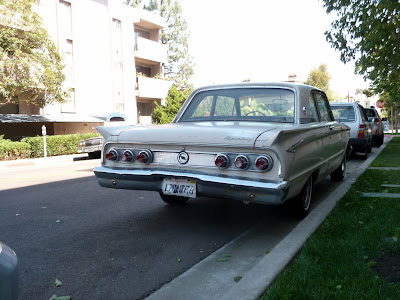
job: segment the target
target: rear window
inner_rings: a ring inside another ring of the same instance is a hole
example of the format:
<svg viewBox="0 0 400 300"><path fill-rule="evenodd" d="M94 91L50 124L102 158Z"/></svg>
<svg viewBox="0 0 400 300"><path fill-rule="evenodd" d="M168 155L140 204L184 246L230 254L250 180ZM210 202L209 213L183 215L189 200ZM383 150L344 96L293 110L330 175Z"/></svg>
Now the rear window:
<svg viewBox="0 0 400 300"><path fill-rule="evenodd" d="M368 118L375 117L377 117L376 113L374 109L364 109L366 114Z"/></svg>
<svg viewBox="0 0 400 300"><path fill-rule="evenodd" d="M200 92L196 94L193 98L179 121L181 122L196 121L254 121L273 122L294 123L294 117L295 93L291 90L280 88L232 88L230 89L219 89Z"/></svg>
<svg viewBox="0 0 400 300"><path fill-rule="evenodd" d="M331 109L333 114L336 121L341 122L355 122L355 114L354 107L352 106L331 106Z"/></svg>

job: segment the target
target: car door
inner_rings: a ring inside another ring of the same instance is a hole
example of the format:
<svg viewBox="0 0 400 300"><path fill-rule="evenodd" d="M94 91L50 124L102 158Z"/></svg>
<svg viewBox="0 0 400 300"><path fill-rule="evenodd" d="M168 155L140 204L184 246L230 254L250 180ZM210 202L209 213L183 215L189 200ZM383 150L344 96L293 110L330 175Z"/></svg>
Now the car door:
<svg viewBox="0 0 400 300"><path fill-rule="evenodd" d="M328 100L325 94L319 91L314 91L313 93L321 124L325 127L324 130L322 157L324 161L324 165L320 172L324 171L325 174L328 174L335 169L342 162L343 156L341 150L345 148L342 144L342 140L341 136L342 132L342 126L338 123L334 121L334 118L330 108Z"/></svg>

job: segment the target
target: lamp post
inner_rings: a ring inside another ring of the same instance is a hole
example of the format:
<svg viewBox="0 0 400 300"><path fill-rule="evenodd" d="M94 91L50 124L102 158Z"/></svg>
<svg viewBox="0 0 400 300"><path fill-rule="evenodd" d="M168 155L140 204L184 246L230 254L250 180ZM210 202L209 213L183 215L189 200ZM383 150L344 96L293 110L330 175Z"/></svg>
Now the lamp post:
<svg viewBox="0 0 400 300"><path fill-rule="evenodd" d="M46 131L46 127L44 124L42 127L43 142L44 146L44 158L48 157L47 156L47 151L46 136L47 132Z"/></svg>

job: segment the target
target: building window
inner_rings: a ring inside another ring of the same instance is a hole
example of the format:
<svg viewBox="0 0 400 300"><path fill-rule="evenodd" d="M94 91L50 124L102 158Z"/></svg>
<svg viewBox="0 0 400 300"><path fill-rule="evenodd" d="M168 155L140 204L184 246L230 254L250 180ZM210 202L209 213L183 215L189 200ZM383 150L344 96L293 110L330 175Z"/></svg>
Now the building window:
<svg viewBox="0 0 400 300"><path fill-rule="evenodd" d="M72 29L71 8L71 4L67 2L60 0L59 3L59 30L60 38L65 39L71 39L72 37Z"/></svg>
<svg viewBox="0 0 400 300"><path fill-rule="evenodd" d="M66 101L61 104L61 112L64 113L71 113L76 111L75 102L75 91L76 90L72 89L70 91L70 96Z"/></svg>
<svg viewBox="0 0 400 300"><path fill-rule="evenodd" d="M152 76L151 68L150 67L146 67L139 65L136 66L136 71L139 76L149 77L153 77Z"/></svg>
<svg viewBox="0 0 400 300"><path fill-rule="evenodd" d="M135 38L140 37L147 39L150 39L150 32L139 28L134 28L135 36Z"/></svg>
<svg viewBox="0 0 400 300"><path fill-rule="evenodd" d="M71 40L65 40L61 48L61 56L63 60L64 65L64 73L66 76L66 83L70 85L73 83L74 76L73 59L73 41Z"/></svg>

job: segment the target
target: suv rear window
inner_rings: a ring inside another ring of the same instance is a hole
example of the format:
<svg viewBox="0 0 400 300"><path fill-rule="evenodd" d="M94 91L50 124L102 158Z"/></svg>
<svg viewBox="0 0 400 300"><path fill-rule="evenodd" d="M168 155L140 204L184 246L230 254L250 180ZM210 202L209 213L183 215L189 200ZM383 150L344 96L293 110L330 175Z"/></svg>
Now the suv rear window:
<svg viewBox="0 0 400 300"><path fill-rule="evenodd" d="M378 116L377 115L374 109L364 109L366 114L368 118L372 118L371 117L373 118Z"/></svg>
<svg viewBox="0 0 400 300"><path fill-rule="evenodd" d="M331 109L336 121L341 122L355 122L355 114L354 107L352 106L331 106Z"/></svg>

